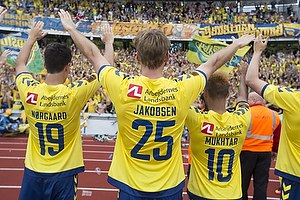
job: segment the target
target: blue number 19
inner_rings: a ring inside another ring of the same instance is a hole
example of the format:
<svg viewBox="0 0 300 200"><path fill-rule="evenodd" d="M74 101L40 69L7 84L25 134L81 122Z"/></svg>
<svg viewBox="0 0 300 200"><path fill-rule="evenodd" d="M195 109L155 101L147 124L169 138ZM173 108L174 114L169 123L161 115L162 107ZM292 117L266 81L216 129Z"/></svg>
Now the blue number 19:
<svg viewBox="0 0 300 200"><path fill-rule="evenodd" d="M166 155L160 155L160 148L157 148L153 149L153 155L154 159L158 161L165 160L169 159L172 155L173 137L171 136L166 136L162 137L163 129L165 127L171 127L175 125L175 120L171 120L173 121L157 121L156 125L156 129L155 138L154 142L167 142L167 151ZM132 126L133 129L138 130L139 126L143 126L147 128L143 136L140 140L131 151L131 156L138 159L145 160L150 160L150 155L139 154L140 149L142 148L147 141L151 135L153 131L153 124L149 121L147 120L137 119L133 121Z"/></svg>
<svg viewBox="0 0 300 200"><path fill-rule="evenodd" d="M62 125L60 124L47 124L46 127L46 133L47 141L51 143L58 144L58 151L54 151L54 148L52 147L48 147L48 153L52 156L54 156L64 149L64 130ZM42 123L36 123L35 125L38 129L39 138L41 151L41 155L45 155L45 141L43 125ZM56 139L55 140L52 136L52 129L57 129L58 134L58 138Z"/></svg>

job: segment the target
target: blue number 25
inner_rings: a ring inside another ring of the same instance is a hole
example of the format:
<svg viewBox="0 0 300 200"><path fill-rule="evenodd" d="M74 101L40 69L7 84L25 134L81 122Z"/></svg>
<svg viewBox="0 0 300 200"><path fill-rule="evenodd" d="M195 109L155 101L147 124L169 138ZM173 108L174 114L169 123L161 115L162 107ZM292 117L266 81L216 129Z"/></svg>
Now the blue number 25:
<svg viewBox="0 0 300 200"><path fill-rule="evenodd" d="M48 147L48 153L52 156L54 156L64 149L64 129L62 125L60 124L47 124L46 127L46 135L47 141L54 144L58 144L58 151L55 151L53 147ZM40 141L41 155L45 155L45 141L43 125L42 123L36 123L35 125L38 129L39 139ZM54 139L52 135L52 130L55 129L56 129L58 134L58 138L56 139Z"/></svg>
<svg viewBox="0 0 300 200"><path fill-rule="evenodd" d="M172 155L173 137L171 136L166 136L162 137L163 129L165 127L171 127L175 125L175 120L171 120L173 121L157 121L156 125L156 129L155 138L154 142L167 142L167 151L166 155L160 155L160 148L154 148L153 151L153 158L158 161L165 160L169 159ZM140 140L134 147L131 151L131 156L138 159L150 161L150 155L146 155L138 153L140 150L148 140L151 135L153 131L153 125L149 120L135 119L132 124L132 128L136 130L141 126L145 126L146 130L143 136Z"/></svg>

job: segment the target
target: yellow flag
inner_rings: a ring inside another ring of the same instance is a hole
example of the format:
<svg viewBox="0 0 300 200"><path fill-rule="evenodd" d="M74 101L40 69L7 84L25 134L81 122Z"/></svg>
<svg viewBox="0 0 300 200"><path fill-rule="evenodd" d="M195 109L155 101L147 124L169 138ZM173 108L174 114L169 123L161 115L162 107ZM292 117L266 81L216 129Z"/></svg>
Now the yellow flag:
<svg viewBox="0 0 300 200"><path fill-rule="evenodd" d="M192 62L196 64L201 64L206 62L212 54L213 54L228 46L228 44L203 37L196 35L195 35L193 39L189 44L189 50L187 53L187 58L189 62ZM221 69L229 73L231 72L233 68L242 58L248 51L250 48L250 46L245 46L237 51L235 55L226 63L219 69Z"/></svg>

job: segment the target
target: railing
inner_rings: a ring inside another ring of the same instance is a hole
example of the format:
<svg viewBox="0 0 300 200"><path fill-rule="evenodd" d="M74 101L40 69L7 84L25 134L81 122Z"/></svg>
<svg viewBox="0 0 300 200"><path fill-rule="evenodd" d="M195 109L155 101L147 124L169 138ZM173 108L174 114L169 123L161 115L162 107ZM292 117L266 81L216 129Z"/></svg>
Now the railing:
<svg viewBox="0 0 300 200"><path fill-rule="evenodd" d="M88 115L88 120L86 120L87 125L86 127L82 127L81 130L82 135L90 135L92 136L98 134L116 135L118 128L117 122L117 118L115 114L111 114L103 113L100 115L96 113L86 113L87 117ZM12 110L12 113L10 117L14 119L18 118L21 116L22 110ZM81 116L81 126L85 121L82 115Z"/></svg>

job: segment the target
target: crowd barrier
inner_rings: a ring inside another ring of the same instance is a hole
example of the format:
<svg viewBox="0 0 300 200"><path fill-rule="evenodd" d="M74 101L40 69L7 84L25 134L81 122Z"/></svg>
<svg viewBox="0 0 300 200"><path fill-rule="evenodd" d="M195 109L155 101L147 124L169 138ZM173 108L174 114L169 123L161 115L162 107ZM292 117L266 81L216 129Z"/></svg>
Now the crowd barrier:
<svg viewBox="0 0 300 200"><path fill-rule="evenodd" d="M87 113L85 114L89 117L86 121L83 117L81 113L80 119L82 125L85 121L87 126L81 128L81 131L82 135L86 135L91 136L98 134L104 135L105 134L112 136L116 135L118 128L116 115L114 114L103 113L100 115L96 113ZM13 119L17 119L21 116L22 110L12 110L12 113L10 117Z"/></svg>

